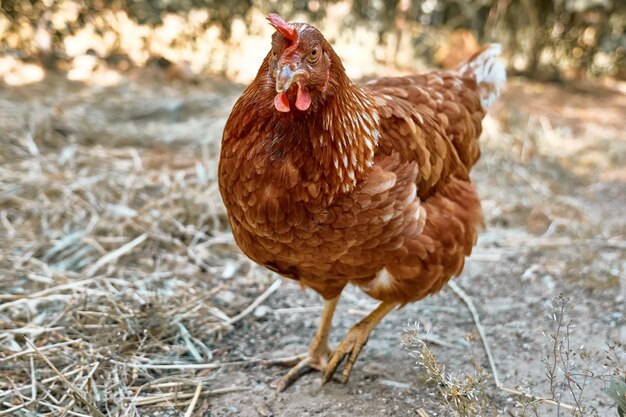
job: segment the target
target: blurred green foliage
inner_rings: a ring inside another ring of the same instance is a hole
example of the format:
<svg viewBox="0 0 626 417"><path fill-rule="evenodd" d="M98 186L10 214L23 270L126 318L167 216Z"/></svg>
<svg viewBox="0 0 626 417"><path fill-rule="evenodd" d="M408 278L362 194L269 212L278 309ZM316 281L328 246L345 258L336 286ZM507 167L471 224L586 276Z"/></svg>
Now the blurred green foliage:
<svg viewBox="0 0 626 417"><path fill-rule="evenodd" d="M208 17L203 23L204 27L220 25L222 37L228 37L234 17L246 19L253 8L263 11L277 11L287 18L302 12L314 23L323 19L331 5L344 3L352 10L345 22L346 27L365 25L378 33L381 40L385 34L404 30L408 27L398 22L405 22L425 28L419 33L410 32L416 48L429 30L443 30L447 32L462 28L470 30L481 43L495 40L504 44L510 67L513 71L540 78L559 78L564 68L579 75L626 77L626 1L622 0L390 0L295 0L291 2L271 0L108 0L3 0L2 12L6 18L0 42L0 51L20 51L26 54L32 54L47 48L54 54L63 55L62 39L75 32L100 14L122 11L139 24L159 25L168 13L180 14L195 9L208 10ZM71 5L77 10L72 19L65 20L62 25L50 23L51 15ZM23 26L32 26L33 32L44 27L50 31L49 46L34 36L27 40ZM25 38L23 43L8 35L13 33ZM97 31L106 31L106 27L96 24Z"/></svg>

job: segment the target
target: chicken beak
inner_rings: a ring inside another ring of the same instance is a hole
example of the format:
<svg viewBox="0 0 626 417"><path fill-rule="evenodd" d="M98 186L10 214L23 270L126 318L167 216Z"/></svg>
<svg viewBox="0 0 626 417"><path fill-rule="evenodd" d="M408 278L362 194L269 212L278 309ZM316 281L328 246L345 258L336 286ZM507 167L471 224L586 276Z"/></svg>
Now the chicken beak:
<svg viewBox="0 0 626 417"><path fill-rule="evenodd" d="M276 89L277 93L281 93L285 92L289 89L291 85L299 81L304 75L304 71L300 69L297 69L295 64L285 64L278 72L276 76Z"/></svg>

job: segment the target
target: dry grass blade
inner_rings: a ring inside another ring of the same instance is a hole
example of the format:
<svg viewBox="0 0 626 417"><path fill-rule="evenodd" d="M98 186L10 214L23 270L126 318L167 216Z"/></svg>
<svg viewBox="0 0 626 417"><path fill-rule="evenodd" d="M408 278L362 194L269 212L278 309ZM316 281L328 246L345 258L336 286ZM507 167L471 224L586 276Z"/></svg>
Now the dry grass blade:
<svg viewBox="0 0 626 417"><path fill-rule="evenodd" d="M252 360L217 363L195 364L144 364L128 363L116 361L111 361L114 363L120 365L138 369L167 370L209 370L232 366L237 366L251 364L249 363L261 362L262 360L250 359Z"/></svg>
<svg viewBox="0 0 626 417"><path fill-rule="evenodd" d="M197 394L193 393L181 393L175 392L173 393L168 393L155 395L153 396L137 398L134 402L135 406L144 406L163 403L174 400L183 400L192 398ZM214 390L203 390L197 395L200 397L209 396L250 390L252 388L246 387L233 386Z"/></svg>
<svg viewBox="0 0 626 417"><path fill-rule="evenodd" d="M30 401L14 406L4 410L0 411L0 416L9 415L15 415L15 412L20 410L31 405L34 401L35 400L30 400Z"/></svg>
<svg viewBox="0 0 626 417"><path fill-rule="evenodd" d="M54 365L41 350L39 350L33 342L26 338L27 343L44 361L58 376L61 381L72 391L72 395L76 398L88 408L95 416L100 417L106 417L98 409L95 405L94 405L85 397L84 393L64 376Z"/></svg>
<svg viewBox="0 0 626 417"><path fill-rule="evenodd" d="M129 363L113 360L109 361L118 365L138 369L169 370L212 370L227 367L244 366L256 363L262 363L266 364L270 363L274 364L285 363L290 363L297 359L301 359L305 356L303 354L271 359L254 358L246 360L240 361L208 363L204 364L150 364Z"/></svg>
<svg viewBox="0 0 626 417"><path fill-rule="evenodd" d="M142 243L148 238L148 234L144 233L116 250L112 252L108 253L102 257L86 270L85 275L88 277L92 277L100 268L124 255L130 253L134 248L138 246Z"/></svg>
<svg viewBox="0 0 626 417"><path fill-rule="evenodd" d="M540 397L521 391L501 386L499 389L510 394L517 395L515 396L523 397L531 401L543 403L557 406L564 409L572 411L577 409L574 406L560 402L547 398Z"/></svg>
<svg viewBox="0 0 626 417"><path fill-rule="evenodd" d="M41 348L39 348L39 352L41 352L53 349L71 345L82 342L81 338L75 340L70 340L70 341L47 345ZM28 349L0 359L0 363L9 361L17 358L21 356L37 352L33 349Z"/></svg>
<svg viewBox="0 0 626 417"><path fill-rule="evenodd" d="M422 408L420 408L416 410L416 414L417 413L419 417L429 417L428 413Z"/></svg>
<svg viewBox="0 0 626 417"><path fill-rule="evenodd" d="M252 312L280 287L282 283L282 279L277 279L256 299L246 308L241 312L234 317L230 319L229 324L235 324L243 318Z"/></svg>
<svg viewBox="0 0 626 417"><path fill-rule="evenodd" d="M193 396L188 408L185 413L184 417L191 417L201 393L202 389L202 383L198 383L196 387L196 389Z"/></svg>
<svg viewBox="0 0 626 417"><path fill-rule="evenodd" d="M76 289L91 283L95 281L95 279L85 279L83 280L77 281L67 284L60 285L37 292L32 294L27 297L18 298L10 302L0 305L0 311L5 310L18 304L27 302L31 300L36 300L48 296L48 295L66 290Z"/></svg>
<svg viewBox="0 0 626 417"><path fill-rule="evenodd" d="M247 307L237 315L231 318L226 322L221 324L212 330L216 332L222 328L233 325L251 313L261 304L273 293L280 287L282 283L282 279L277 279L260 295Z"/></svg>

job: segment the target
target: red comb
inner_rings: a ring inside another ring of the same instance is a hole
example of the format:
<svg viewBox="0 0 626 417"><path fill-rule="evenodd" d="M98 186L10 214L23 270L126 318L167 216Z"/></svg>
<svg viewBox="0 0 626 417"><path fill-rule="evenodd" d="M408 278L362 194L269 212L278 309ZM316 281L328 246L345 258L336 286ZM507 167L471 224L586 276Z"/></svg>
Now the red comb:
<svg viewBox="0 0 626 417"><path fill-rule="evenodd" d="M298 34L296 30L290 26L278 15L271 12L266 18L273 27L283 36L287 39L293 42L297 42L298 38Z"/></svg>

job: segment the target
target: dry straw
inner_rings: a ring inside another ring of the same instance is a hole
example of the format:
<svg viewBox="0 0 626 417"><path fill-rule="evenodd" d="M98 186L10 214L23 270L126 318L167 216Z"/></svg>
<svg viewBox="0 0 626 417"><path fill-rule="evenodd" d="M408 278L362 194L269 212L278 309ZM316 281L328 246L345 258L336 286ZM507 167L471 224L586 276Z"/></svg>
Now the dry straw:
<svg viewBox="0 0 626 417"><path fill-rule="evenodd" d="M176 407L191 416L205 397L246 390L246 386L221 386L213 381L212 372L224 366L242 366L250 360L227 362L214 353L217 340L280 287L280 281L248 262L235 247L217 190L216 175L218 129L196 117L174 130L193 143L187 146L159 144L172 138L172 125L193 113L227 112L233 95L205 94L202 101L185 92L185 100L156 89L137 90L127 84L105 89L95 86L81 86L83 90L66 98L51 92L43 96L37 86L5 92L0 98L0 275L0 415L114 415L129 416L150 414L150 407ZM44 104L24 104L11 95L32 95ZM218 296L227 292L235 296Z"/></svg>

